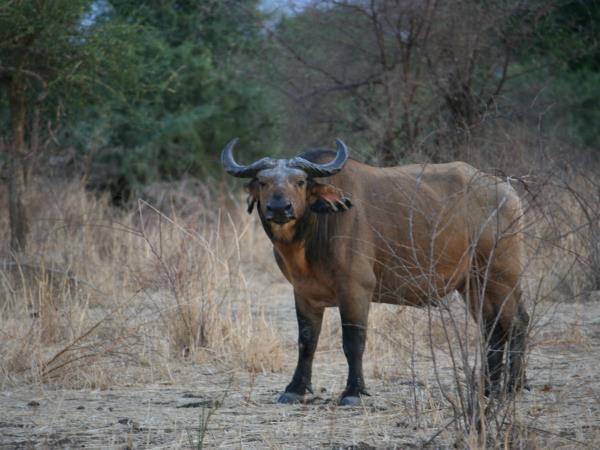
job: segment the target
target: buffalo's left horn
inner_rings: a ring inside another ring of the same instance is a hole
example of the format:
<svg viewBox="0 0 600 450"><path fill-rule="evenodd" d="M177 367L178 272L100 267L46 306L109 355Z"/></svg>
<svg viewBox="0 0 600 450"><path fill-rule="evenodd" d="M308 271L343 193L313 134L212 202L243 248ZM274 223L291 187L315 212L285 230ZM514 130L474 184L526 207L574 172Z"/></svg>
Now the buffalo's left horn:
<svg viewBox="0 0 600 450"><path fill-rule="evenodd" d="M342 140L336 138L336 157L331 161L324 164L320 164L309 161L301 157L297 156L289 160L288 166L300 169L307 173L309 176L318 177L326 177L331 176L339 172L344 166L349 156L348 149Z"/></svg>
<svg viewBox="0 0 600 450"><path fill-rule="evenodd" d="M234 147L238 140L236 137L226 145L221 154L221 162L223 167L226 172L233 176L243 178L254 178L258 172L262 170L274 167L275 163L271 158L265 157L247 166L241 165L234 160L232 152Z"/></svg>

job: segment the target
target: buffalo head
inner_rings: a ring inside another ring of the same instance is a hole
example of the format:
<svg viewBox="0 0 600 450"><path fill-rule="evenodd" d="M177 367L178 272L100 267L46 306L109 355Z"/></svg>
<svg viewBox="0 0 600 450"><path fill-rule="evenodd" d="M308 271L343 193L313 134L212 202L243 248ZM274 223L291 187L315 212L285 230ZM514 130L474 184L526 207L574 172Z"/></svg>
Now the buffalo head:
<svg viewBox="0 0 600 450"><path fill-rule="evenodd" d="M346 145L338 138L335 157L331 161L324 163L313 162L299 155L290 159L275 159L266 157L248 165L240 165L234 160L232 152L238 139L233 139L224 148L221 155L221 162L226 172L235 177L252 179L248 185L248 212L251 213L256 203L262 220L274 226L282 226L300 220L309 210L319 213L324 213L344 211L351 207L351 202L340 190L330 185L317 182L315 178L329 177L341 171L349 157Z"/></svg>

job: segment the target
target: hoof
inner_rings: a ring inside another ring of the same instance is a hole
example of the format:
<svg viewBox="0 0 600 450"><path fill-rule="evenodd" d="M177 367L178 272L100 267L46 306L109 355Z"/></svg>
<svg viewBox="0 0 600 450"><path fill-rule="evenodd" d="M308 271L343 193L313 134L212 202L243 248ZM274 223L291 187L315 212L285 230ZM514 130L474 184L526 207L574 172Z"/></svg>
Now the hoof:
<svg viewBox="0 0 600 450"><path fill-rule="evenodd" d="M303 403L304 401L304 395L296 394L298 393L288 392L283 392L279 397L277 401L278 404L294 404Z"/></svg>
<svg viewBox="0 0 600 450"><path fill-rule="evenodd" d="M342 406L356 406L361 405L362 402L360 397L358 396L345 396L340 400L339 405Z"/></svg>

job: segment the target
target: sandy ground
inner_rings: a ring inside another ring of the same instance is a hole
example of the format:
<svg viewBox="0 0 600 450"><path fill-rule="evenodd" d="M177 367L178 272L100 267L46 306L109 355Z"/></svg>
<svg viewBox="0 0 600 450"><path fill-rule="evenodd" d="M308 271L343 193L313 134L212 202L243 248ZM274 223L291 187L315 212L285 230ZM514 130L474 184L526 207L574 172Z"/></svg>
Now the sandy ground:
<svg viewBox="0 0 600 450"><path fill-rule="evenodd" d="M197 448L201 437L205 448L328 448L332 449L411 448L444 448L461 447L452 426L450 408L437 391L430 361L419 361L418 384L406 376L374 377L375 370L367 353L365 371L372 396L359 407L338 407L335 402L345 383L346 367L341 348L325 348L317 353L314 371L315 395L307 405L276 405L277 395L289 381L295 362L295 318L289 289L282 284L274 286L280 298L267 309L289 349L282 372L253 374L219 363L178 363L171 366L168 380L154 383L136 382L137 374L149 369L134 367L117 368L129 382L109 390L73 390L57 389L38 384L5 387L0 393L0 448ZM529 365L530 391L520 395L518 400L519 422L527 424L527 446L531 448L600 448L600 301L581 304L552 305L544 314L544 322L535 337Z"/></svg>

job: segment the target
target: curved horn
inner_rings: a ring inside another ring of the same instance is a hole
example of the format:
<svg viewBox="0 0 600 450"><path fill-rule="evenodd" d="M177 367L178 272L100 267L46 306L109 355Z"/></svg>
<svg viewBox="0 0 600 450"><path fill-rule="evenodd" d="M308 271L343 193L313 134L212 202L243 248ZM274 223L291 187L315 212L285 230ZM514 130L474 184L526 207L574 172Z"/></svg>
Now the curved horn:
<svg viewBox="0 0 600 450"><path fill-rule="evenodd" d="M340 139L336 139L336 155L334 159L328 163L320 164L309 161L301 157L297 156L289 160L288 166L300 169L306 172L309 176L318 177L326 177L331 176L339 172L344 166L349 156L348 150L344 142Z"/></svg>
<svg viewBox="0 0 600 450"><path fill-rule="evenodd" d="M234 138L226 145L221 154L221 162L224 169L227 173L233 176L243 178L254 178L258 172L264 169L275 167L275 163L270 157L265 157L249 165L245 166L239 164L234 160L232 152L234 147L238 140L238 138Z"/></svg>

